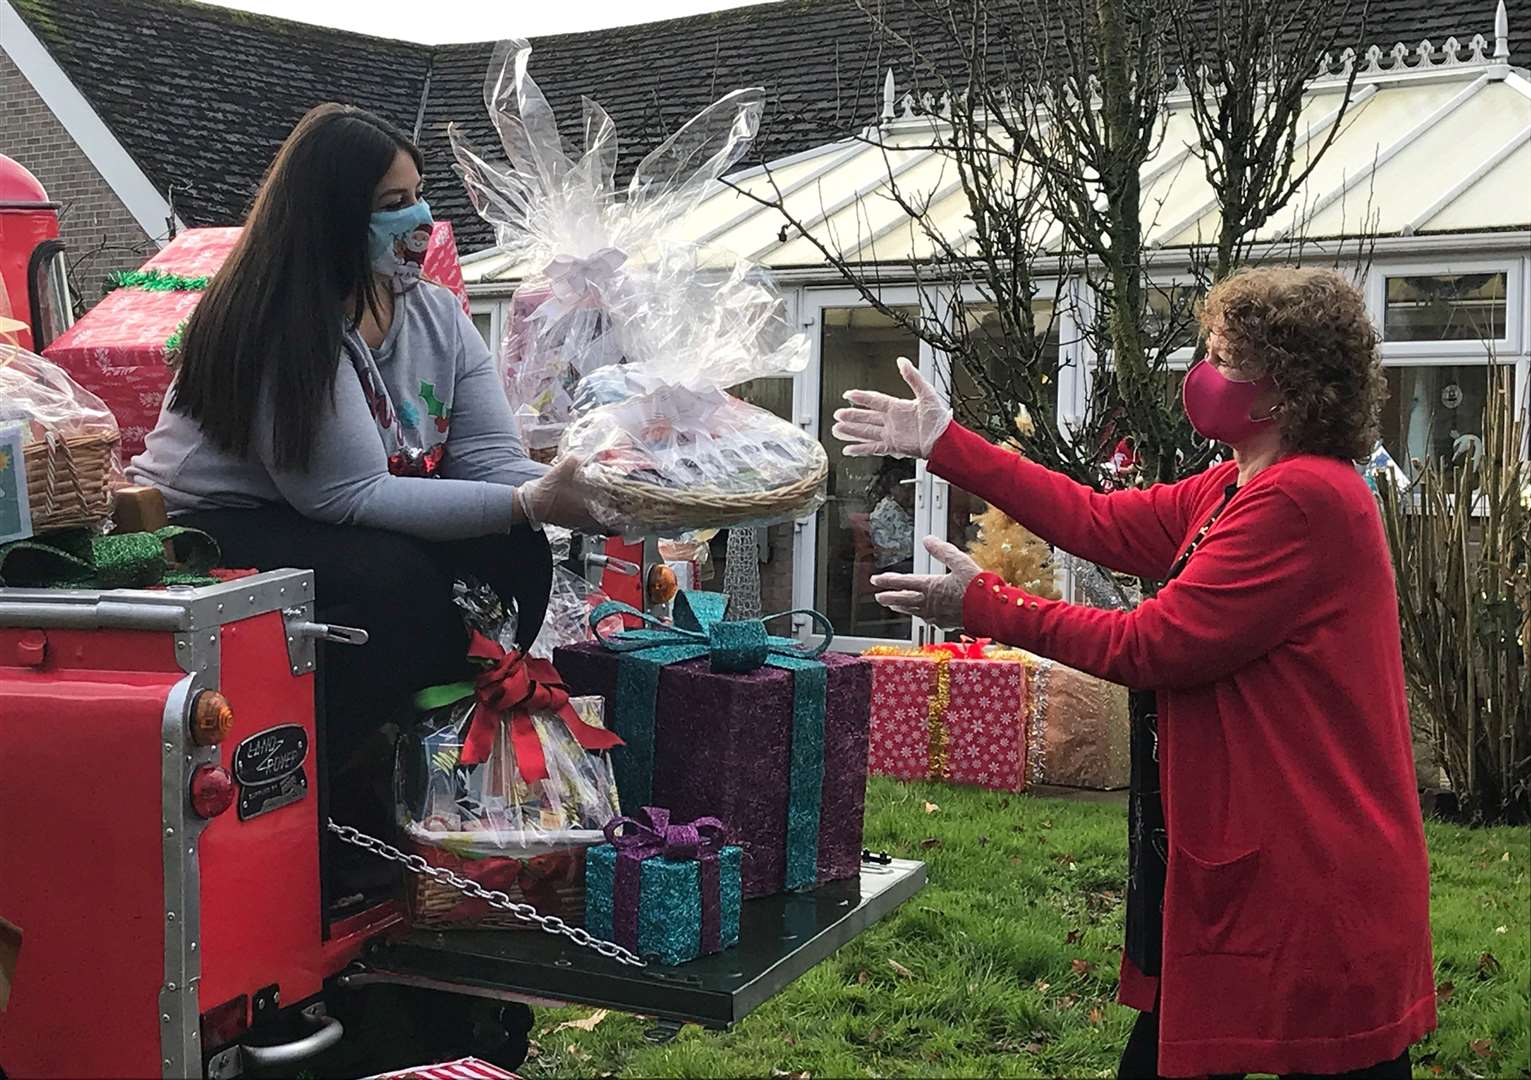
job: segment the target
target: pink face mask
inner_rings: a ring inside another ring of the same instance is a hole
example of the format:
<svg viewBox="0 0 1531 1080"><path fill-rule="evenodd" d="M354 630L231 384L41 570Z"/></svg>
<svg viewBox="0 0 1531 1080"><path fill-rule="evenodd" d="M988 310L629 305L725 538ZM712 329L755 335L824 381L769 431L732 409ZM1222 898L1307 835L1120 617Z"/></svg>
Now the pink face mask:
<svg viewBox="0 0 1531 1080"><path fill-rule="evenodd" d="M1268 375L1252 382L1241 382L1230 379L1209 362L1203 360L1192 366L1182 384L1182 400L1188 418L1197 432L1207 439L1235 446L1263 430L1262 425L1270 422L1271 416L1254 419L1249 414L1261 395L1275 385L1273 379Z"/></svg>

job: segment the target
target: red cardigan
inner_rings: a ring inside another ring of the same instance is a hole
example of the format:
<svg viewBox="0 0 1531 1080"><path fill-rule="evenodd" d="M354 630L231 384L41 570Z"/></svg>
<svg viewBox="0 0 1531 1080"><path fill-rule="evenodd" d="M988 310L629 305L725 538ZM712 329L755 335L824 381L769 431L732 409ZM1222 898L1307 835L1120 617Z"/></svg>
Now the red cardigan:
<svg viewBox="0 0 1531 1080"><path fill-rule="evenodd" d="M1033 597L984 573L965 594L965 629L1033 651L1102 678L1159 692L1159 761L1170 842L1165 900L1162 977L1152 980L1123 959L1120 1001L1160 1015L1160 1072L1169 1077L1236 1072L1335 1073L1389 1061L1436 1026L1428 903L1428 864L1414 774L1392 566L1374 497L1355 468L1339 460L1299 454L1267 467L1238 492L1178 578L1131 612L1101 610ZM1004 510L1039 537L1085 560L1159 581L1238 477L1231 462L1179 483L1101 495L952 424L928 462L932 471Z"/></svg>

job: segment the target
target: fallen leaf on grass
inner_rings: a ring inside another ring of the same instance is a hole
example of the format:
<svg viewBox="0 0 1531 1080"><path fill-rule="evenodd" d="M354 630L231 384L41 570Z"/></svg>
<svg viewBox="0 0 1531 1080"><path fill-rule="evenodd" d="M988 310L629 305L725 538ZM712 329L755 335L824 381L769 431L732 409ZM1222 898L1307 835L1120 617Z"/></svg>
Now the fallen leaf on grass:
<svg viewBox="0 0 1531 1080"><path fill-rule="evenodd" d="M1040 823L1042 829L1051 829L1054 827L1053 823L1049 820L1045 820Z"/></svg>
<svg viewBox="0 0 1531 1080"><path fill-rule="evenodd" d="M1058 1004L1060 1009L1069 1010L1078 1002L1078 997L1073 994L1066 994L1060 999Z"/></svg>
<svg viewBox="0 0 1531 1080"><path fill-rule="evenodd" d="M575 1029L590 1032L608 1017L610 1011L603 1009L597 1009L585 1018L563 1022L557 1025L552 1029L554 1033L569 1029Z"/></svg>
<svg viewBox="0 0 1531 1080"><path fill-rule="evenodd" d="M1479 957L1478 968L1479 976L1488 977L1498 974L1501 970L1501 964L1491 952L1485 952Z"/></svg>
<svg viewBox="0 0 1531 1080"><path fill-rule="evenodd" d="M936 837L929 837L920 841L920 847L927 850L937 848L942 846L942 841Z"/></svg>
<svg viewBox="0 0 1531 1080"><path fill-rule="evenodd" d="M891 969L899 976L908 979L914 979L914 973L908 968L896 961L890 959L888 963Z"/></svg>
<svg viewBox="0 0 1531 1080"><path fill-rule="evenodd" d="M1472 1041L1470 1044L1471 1048L1477 1056L1487 1058L1492 1052L1492 1048L1493 1044L1491 1039L1484 1038Z"/></svg>
<svg viewBox="0 0 1531 1080"><path fill-rule="evenodd" d="M1075 974L1083 976L1089 973L1092 969L1093 965L1088 961L1081 959L1075 959L1070 963Z"/></svg>
<svg viewBox="0 0 1531 1080"><path fill-rule="evenodd" d="M780 1080L811 1080L811 1073L805 1070L801 1071L787 1071L773 1068L771 1075L774 1078L780 1078Z"/></svg>
<svg viewBox="0 0 1531 1080"><path fill-rule="evenodd" d="M1078 929L1070 929L1067 934L1065 940L1065 945L1073 945L1080 941L1082 937L1082 932Z"/></svg>
<svg viewBox="0 0 1531 1080"><path fill-rule="evenodd" d="M1011 856L1009 860L1012 865L1018 865L1022 862L1019 856Z"/></svg>
<svg viewBox="0 0 1531 1080"><path fill-rule="evenodd" d="M1099 1026L1103 1020L1103 1011L1097 1007L1091 1009L1088 1015L1089 1023L1093 1026Z"/></svg>
<svg viewBox="0 0 1531 1080"><path fill-rule="evenodd" d="M1511 861L1511 856L1509 851L1505 851L1501 857L1501 861L1507 863Z"/></svg>
<svg viewBox="0 0 1531 1080"><path fill-rule="evenodd" d="M1031 1042L1024 1047L1025 1052L1031 1054L1035 1054L1039 1053L1043 1050L1043 1046L1039 1043Z"/></svg>
<svg viewBox="0 0 1531 1080"><path fill-rule="evenodd" d="M583 1050L578 1044L570 1044L566 1049L570 1056L577 1060L588 1060L590 1056L588 1052Z"/></svg>
<svg viewBox="0 0 1531 1080"><path fill-rule="evenodd" d="M1508 929L1507 925L1503 925L1496 927L1494 932L1497 934L1503 935L1508 933Z"/></svg>
<svg viewBox="0 0 1531 1080"><path fill-rule="evenodd" d="M1050 987L1050 983L1042 980L1037 980L1034 984L1034 989L1039 993L1046 993Z"/></svg>
<svg viewBox="0 0 1531 1080"><path fill-rule="evenodd" d="M1437 998L1442 1001L1447 1000L1451 997L1454 991L1454 985L1449 981L1444 981L1436 987Z"/></svg>
<svg viewBox="0 0 1531 1080"><path fill-rule="evenodd" d="M864 970L860 970L857 975L856 980L857 985L865 985L869 978L869 974Z"/></svg>
<svg viewBox="0 0 1531 1080"><path fill-rule="evenodd" d="M932 802L926 801L923 805L924 812L927 814L933 814L939 812L941 808L939 805Z"/></svg>

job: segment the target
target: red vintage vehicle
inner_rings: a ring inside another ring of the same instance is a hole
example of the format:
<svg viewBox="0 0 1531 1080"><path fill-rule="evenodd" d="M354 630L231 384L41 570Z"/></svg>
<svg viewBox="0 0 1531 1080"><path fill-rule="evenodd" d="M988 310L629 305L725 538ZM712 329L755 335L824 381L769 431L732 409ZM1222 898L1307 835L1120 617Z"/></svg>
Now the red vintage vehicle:
<svg viewBox="0 0 1531 1080"><path fill-rule="evenodd" d="M726 1028L911 895L924 883L923 864L869 855L859 879L744 904L739 947L677 968L632 965L580 932L414 931L388 892L344 910L335 895L323 766L326 725L314 708L326 650L364 641L364 632L314 622L314 574L294 569L237 577L207 587L109 591L0 588L0 916L22 932L6 1011L0 1013L0 1077L229 1077L265 1074L357 1075L470 1053L513 1069L525 1054L533 1004L570 1001L653 1016L661 1034L687 1023ZM36 253L51 244L45 225L15 230L0 208L7 242L29 243L27 282L38 282ZM600 546L586 559L577 546L573 558L592 573L621 569ZM68 293L49 285L31 296L33 317ZM139 525L153 525L153 496L124 504ZM47 206L35 183L9 204ZM56 327L46 312L29 329L42 340ZM17 253L0 250L0 266L19 266ZM385 846L348 834L375 851Z"/></svg>
<svg viewBox="0 0 1531 1080"><path fill-rule="evenodd" d="M61 240L57 204L50 201L42 185L25 168L0 153L0 295L9 296L18 310L11 312L0 311L0 318L8 314L24 324L17 333L21 346L39 352L72 322L64 244Z"/></svg>

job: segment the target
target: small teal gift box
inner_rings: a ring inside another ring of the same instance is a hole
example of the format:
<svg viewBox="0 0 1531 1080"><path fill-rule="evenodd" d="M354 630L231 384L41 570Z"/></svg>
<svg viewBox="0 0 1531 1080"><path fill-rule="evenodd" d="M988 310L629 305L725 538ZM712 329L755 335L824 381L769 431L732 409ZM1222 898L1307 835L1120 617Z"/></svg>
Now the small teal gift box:
<svg viewBox="0 0 1531 1080"><path fill-rule="evenodd" d="M615 817L604 827L608 842L586 851L586 930L595 937L612 940L634 952L674 966L719 951L738 942L741 899L741 848L724 844L724 827L717 818L704 817L688 824L671 824L669 810L645 807L638 818Z"/></svg>

